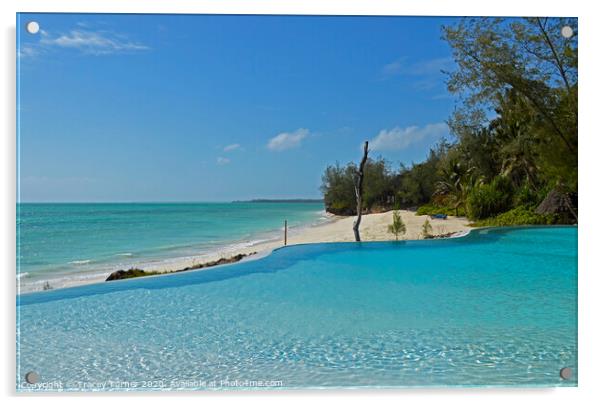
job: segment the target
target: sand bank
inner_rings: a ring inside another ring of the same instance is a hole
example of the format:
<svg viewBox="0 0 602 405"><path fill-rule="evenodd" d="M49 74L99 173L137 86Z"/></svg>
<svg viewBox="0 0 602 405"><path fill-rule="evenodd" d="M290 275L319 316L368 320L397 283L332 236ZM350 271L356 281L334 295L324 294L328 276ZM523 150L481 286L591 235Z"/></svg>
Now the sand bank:
<svg viewBox="0 0 602 405"><path fill-rule="evenodd" d="M200 254L194 257L176 258L154 264L142 264L138 267L148 271L170 272L203 263L233 256L237 254L243 254L258 253L245 260L252 260L266 255L276 248L283 246L283 239L245 245L237 244L213 252ZM350 242L355 241L352 228L355 217L340 217L332 216L328 222L318 225L289 230L288 239L288 245L312 243L343 242ZM431 223L433 235L442 235L470 230L468 219L459 217L449 217L445 219L431 219L427 216L418 216L412 211L400 210L401 216L406 226L406 233L399 239L408 240L422 239L422 227L427 217ZM383 213L363 215L360 229L360 233L363 241L381 241L394 240L394 236L388 232L388 225L392 223L393 211ZM61 288L104 281L111 272L90 274L85 277L77 277L52 280L48 280L51 288ZM22 283L21 292L37 291L43 289L43 283L39 282L33 284Z"/></svg>

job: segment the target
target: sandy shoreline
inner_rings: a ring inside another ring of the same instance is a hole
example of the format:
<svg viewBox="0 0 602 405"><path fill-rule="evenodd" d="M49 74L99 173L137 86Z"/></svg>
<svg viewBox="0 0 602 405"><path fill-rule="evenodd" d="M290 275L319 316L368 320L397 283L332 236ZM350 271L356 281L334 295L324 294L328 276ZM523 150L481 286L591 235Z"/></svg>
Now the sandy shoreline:
<svg viewBox="0 0 602 405"><path fill-rule="evenodd" d="M249 254L257 251L257 254L242 260L252 260L266 255L276 248L283 246L283 239L262 242L248 246L230 246L217 251L192 257L178 258L152 265L139 266L146 270L153 271L168 272L203 263L233 256L237 254ZM288 245L312 243L345 242L354 242L352 227L355 217L342 217L332 216L328 222L313 226L289 230ZM432 225L432 235L442 235L461 232L470 230L469 222L466 218L449 216L446 220L438 219L431 219L427 216L417 216L413 211L401 210L401 216L406 226L406 233L399 239L408 240L422 239L422 226L427 217ZM388 232L388 225L392 223L393 211L382 213L363 215L360 230L362 241L381 241L394 240L394 236ZM48 280L52 288L62 288L94 283L103 282L111 272L92 274L87 278ZM19 288L21 293L43 290L43 281L28 283L24 279Z"/></svg>

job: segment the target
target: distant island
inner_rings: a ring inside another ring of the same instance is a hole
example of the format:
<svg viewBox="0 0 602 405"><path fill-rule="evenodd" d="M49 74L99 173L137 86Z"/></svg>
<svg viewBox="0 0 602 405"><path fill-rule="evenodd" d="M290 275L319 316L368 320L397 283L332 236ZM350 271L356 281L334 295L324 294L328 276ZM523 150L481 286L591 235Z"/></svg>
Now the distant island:
<svg viewBox="0 0 602 405"><path fill-rule="evenodd" d="M324 199L305 199L299 198L301 199L259 199L243 200L239 200L231 201L234 203L239 203L243 202L246 203L324 203Z"/></svg>

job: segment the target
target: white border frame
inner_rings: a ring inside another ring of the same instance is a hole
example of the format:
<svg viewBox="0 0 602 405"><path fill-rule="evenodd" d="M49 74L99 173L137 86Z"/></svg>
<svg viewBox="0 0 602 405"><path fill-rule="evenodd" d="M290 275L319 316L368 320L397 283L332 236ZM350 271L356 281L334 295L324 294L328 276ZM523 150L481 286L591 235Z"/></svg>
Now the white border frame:
<svg viewBox="0 0 602 405"><path fill-rule="evenodd" d="M1 241L2 275L2 309L4 327L1 335L4 363L0 370L3 395L26 403L42 399L48 403L81 403L83 394L55 395L24 395L15 393L15 203L16 199L15 74L15 12L102 12L135 13L258 14L398 15L489 15L530 15L579 16L580 67L579 72L581 87L579 128L581 135L579 150L580 187L579 266L579 388L547 389L441 389L284 391L122 394L102 393L92 395L85 400L94 403L140 399L152 404L163 404L169 395L188 401L247 401L252 404L279 403L284 400L293 403L304 403L310 400L357 402L364 402L372 397L391 403L406 400L434 403L444 401L449 404L485 403L506 404L510 401L527 400L532 403L587 403L601 396L601 384L597 382L602 338L597 308L602 308L599 291L602 287L600 244L602 228L602 210L597 203L601 202L599 156L602 150L601 133L596 127L600 93L600 45L597 40L602 39L600 17L593 7L596 2L504 0L496 3L466 0L370 0L196 0L137 1L133 0L55 0L51 2L40 0L3 0L0 4L2 8L2 55L1 60L3 96L0 100L3 130L1 151L2 155Z"/></svg>

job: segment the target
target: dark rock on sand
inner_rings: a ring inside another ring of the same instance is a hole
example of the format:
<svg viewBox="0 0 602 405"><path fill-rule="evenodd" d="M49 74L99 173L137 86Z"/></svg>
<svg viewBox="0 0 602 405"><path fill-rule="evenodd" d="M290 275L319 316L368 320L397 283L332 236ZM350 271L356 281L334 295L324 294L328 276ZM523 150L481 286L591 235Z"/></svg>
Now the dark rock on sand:
<svg viewBox="0 0 602 405"><path fill-rule="evenodd" d="M133 268L126 270L119 270L112 273L109 276L105 281L108 281L124 279L138 277L146 276L150 275L157 274L157 272L148 272L141 269Z"/></svg>
<svg viewBox="0 0 602 405"><path fill-rule="evenodd" d="M147 271L136 268L131 268L128 270L118 270L110 274L108 278L104 281L111 281L152 275L173 273L205 268L225 264L234 263L239 261L248 256L256 254L256 252L252 252L248 254L237 254L228 258L221 258L217 260L204 263L198 264L174 271L163 272L151 271Z"/></svg>
<svg viewBox="0 0 602 405"><path fill-rule="evenodd" d="M204 263L198 264L175 271L178 272L185 271L189 270L198 269L215 266L225 264L233 263L237 262L241 260L245 257L250 256L256 254L256 251L248 254L238 254L233 256L229 258L221 258L217 260Z"/></svg>

